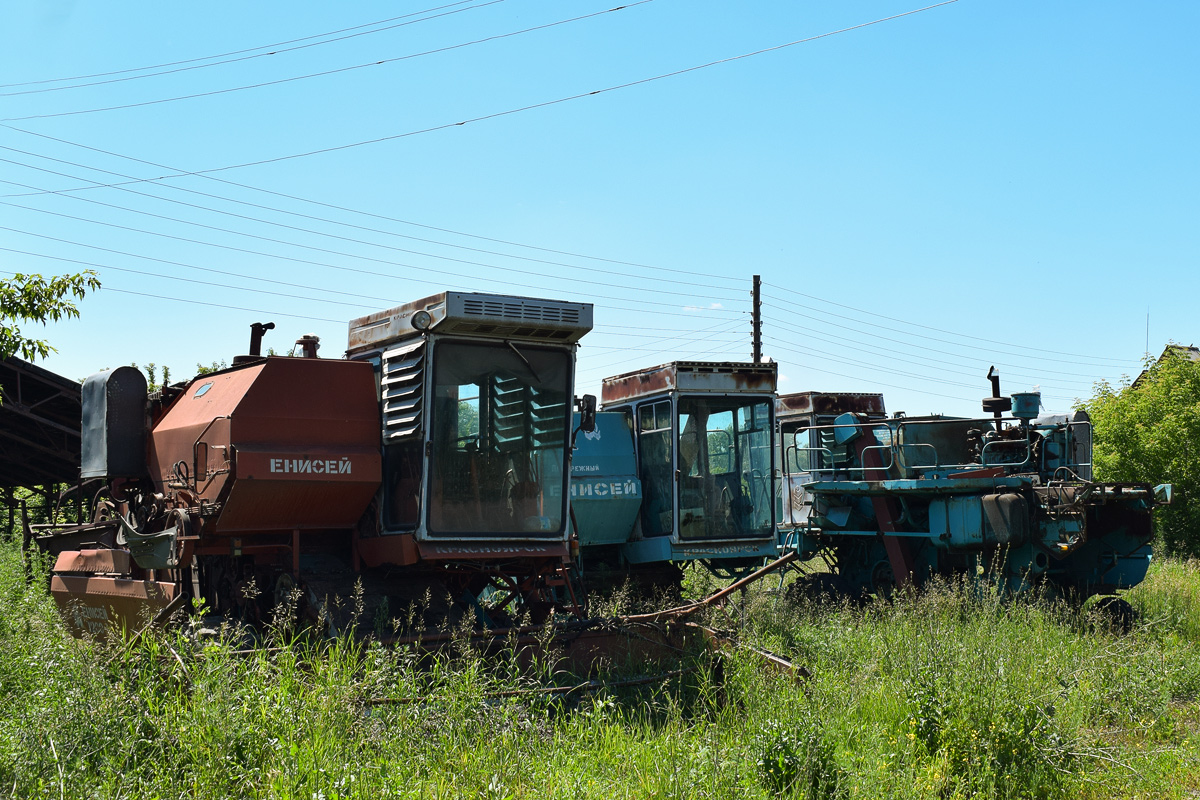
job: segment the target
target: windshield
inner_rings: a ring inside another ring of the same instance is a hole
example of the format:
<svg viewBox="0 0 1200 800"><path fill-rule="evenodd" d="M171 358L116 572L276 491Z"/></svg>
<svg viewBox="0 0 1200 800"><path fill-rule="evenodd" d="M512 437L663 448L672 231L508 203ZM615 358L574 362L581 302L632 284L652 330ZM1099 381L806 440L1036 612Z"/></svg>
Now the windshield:
<svg viewBox="0 0 1200 800"><path fill-rule="evenodd" d="M782 467L785 474L792 475L808 471L814 458L811 448L810 439L809 422L805 419L780 423L781 438L783 461Z"/></svg>
<svg viewBox="0 0 1200 800"><path fill-rule="evenodd" d="M772 406L768 399L710 398L681 397L679 401L679 449L678 453L680 536L687 539L708 539L766 537L773 534Z"/></svg>
<svg viewBox="0 0 1200 800"><path fill-rule="evenodd" d="M498 341L494 343L439 342L436 346L431 434L429 533L489 535L521 532L535 537L552 537L563 532L565 504L563 468L569 431L570 359L569 352Z"/></svg>

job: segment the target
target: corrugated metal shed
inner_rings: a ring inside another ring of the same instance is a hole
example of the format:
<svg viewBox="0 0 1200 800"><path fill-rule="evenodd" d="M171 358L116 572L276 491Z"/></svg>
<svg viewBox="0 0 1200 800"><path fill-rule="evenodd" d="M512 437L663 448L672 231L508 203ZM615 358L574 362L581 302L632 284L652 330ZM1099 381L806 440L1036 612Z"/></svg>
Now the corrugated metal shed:
<svg viewBox="0 0 1200 800"><path fill-rule="evenodd" d="M10 357L0 362L0 387L4 399L0 406L0 488L44 486L53 483L74 483L79 480L81 415L81 384L15 357Z"/></svg>

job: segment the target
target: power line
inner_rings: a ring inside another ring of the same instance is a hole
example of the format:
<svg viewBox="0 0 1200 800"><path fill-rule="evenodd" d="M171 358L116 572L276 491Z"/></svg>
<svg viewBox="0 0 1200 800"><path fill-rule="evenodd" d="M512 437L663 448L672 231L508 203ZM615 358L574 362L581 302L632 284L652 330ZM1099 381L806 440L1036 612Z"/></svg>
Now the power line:
<svg viewBox="0 0 1200 800"><path fill-rule="evenodd" d="M86 248L117 255L119 255L207 272L279 285L311 289L331 294L393 303L397 305L405 301L391 300L374 295L365 295L331 289L323 287L298 284L294 282L283 281L190 264L101 246L0 225L0 229L19 234ZM655 317L682 317L694 320L698 318L695 312L672 312L656 310L652 312ZM602 310L626 311L631 313L644 314L646 310L617 305L605 305ZM112 223L106 223L74 217L56 212L44 211L40 209L28 209L57 216L70 218L102 225L112 225ZM385 274L345 268L353 272L365 272L372 275L395 278ZM438 285L428 280L424 281L433 285ZM343 269L329 264L334 269ZM730 313L747 313L731 311ZM255 251L247 251L253 255ZM166 235L153 233L153 235ZM495 281L503 284L503 281ZM590 298L582 302L588 302Z"/></svg>
<svg viewBox="0 0 1200 800"><path fill-rule="evenodd" d="M797 366L857 381L862 381L873 386L884 386L951 399L972 402L979 398L970 399L938 393L901 385L884 382L874 376L864 379L838 372L795 362L787 362ZM774 337L765 337L773 342L774 346L790 353L803 356L812 354L787 346L789 343L785 342ZM950 382L919 375L910 375L906 373L883 369L884 372L891 372L902 376L907 375L921 379L954 385L970 389L972 385ZM1075 398L1043 394L1043 398L1069 401ZM882 369L871 365L866 365L875 371Z"/></svg>
<svg viewBox="0 0 1200 800"><path fill-rule="evenodd" d="M587 353L601 359L615 353L646 352L660 353L669 352L694 352L694 350L681 347L665 350L651 342L639 342L637 346L617 345L613 346L597 345L589 342ZM627 362L628 358L621 358L616 361L603 364L589 364L589 370L607 369L614 364L622 364ZM744 346L740 338L737 342L733 342L730 346ZM698 339L686 342L687 346L693 345L702 339ZM706 340L717 337L715 333L713 337L702 337ZM726 334L733 331L720 332Z"/></svg>
<svg viewBox="0 0 1200 800"><path fill-rule="evenodd" d="M144 297L153 299L192 304L232 310L244 311L259 314L278 317L287 317L308 320L343 324L345 320L340 320L293 314L284 312L270 311L215 303L185 298L158 295L109 287L103 287L100 292L113 292Z"/></svg>
<svg viewBox="0 0 1200 800"><path fill-rule="evenodd" d="M389 246L350 237L346 237L314 230L297 226L288 225L245 215L235 213L200 205L171 199L123 187L118 187L123 191L188 207L231 216L238 218L269 225L274 225L288 229L362 244L413 254L436 258L447 258L440 255ZM861 309L821 298L801 292L796 292L786 287L770 284L775 288L785 291L793 292L798 295L852 310L897 322L904 323L905 321ZM201 225L191 221L151 214L146 212L83 198L67 195L73 199L97 203L104 206L132 212L146 214L177 222L181 222L186 224ZM525 274L542 276L542 273L523 270L515 270L497 265L470 261L462 261L458 259L447 259L476 266L488 267L501 270L517 272L521 274ZM2 161L53 174L74 179L87 180L81 177L18 162L7 159L0 159ZM5 149L58 162L67 163L86 169L92 169L91 167L71 162L64 162L60 159L45 157L38 154L5 147ZM271 242L280 243L280 240L267 237L262 237L218 227L200 225L206 227L224 232L264 239ZM804 308L810 308L820 313L842 319L850 320L853 318L819 309L815 309L811 306L800 304ZM615 284L579 279L576 282L589 283L595 285L616 286ZM548 262L537 259L530 259L545 263L549 263L561 266L572 267L573 265L556 262ZM664 292L681 296L692 296L691 293ZM933 337L928 337L917 334L922 338L926 338L941 342L947 341ZM684 283L686 282L655 278L655 280L666 281L673 283ZM330 252L342 255L347 255L338 251L330 251L317 248L313 248L326 252ZM875 327L890 329L882 326L867 322L863 323ZM918 325L914 323L905 323L915 325L917 327L928 328L931 326ZM785 303L790 302L777 297L771 297ZM636 287L620 286L619 288L633 289ZM1039 351L1039 348L1024 348L1029 350ZM978 339L981 337L965 336L969 338ZM964 346L957 343L948 342L957 346ZM495 253L504 257L506 254ZM952 332L945 331L954 335L959 335ZM726 297L720 299L733 300ZM287 244L297 244L292 241ZM625 273L614 273L623 275ZM943 330L934 328L934 330ZM1024 346L1014 345L1018 347Z"/></svg>
<svg viewBox="0 0 1200 800"><path fill-rule="evenodd" d="M317 252L437 273L460 278L465 276L440 270L319 247L231 229L164 215L92 199L70 195L70 199L172 222L273 243L296 247ZM365 241L283 224L243 217L260 223L277 225L292 230L372 246L403 253L505 272L542 278L560 278L561 276L474 261ZM717 300L732 301L736 298L657 289L656 294L683 297L693 300ZM643 288L574 277L570 281L575 284L583 284L638 291ZM30 206L0 201L0 204L37 211L41 210ZM0 179L0 183L25 186L17 182ZM635 301L655 305L672 305L645 301ZM210 209L202 209L222 213L229 213ZM203 242L215 246L212 242ZM165 235L151 232L154 235Z"/></svg>
<svg viewBox="0 0 1200 800"><path fill-rule="evenodd" d="M200 271L291 287L312 289L331 294L379 301L379 295L358 294L314 286L307 286L299 284L208 267L203 267L191 264L134 253L32 232L0 225L0 229L19 234L122 256ZM386 302L400 303L401 301L390 300Z"/></svg>
<svg viewBox="0 0 1200 800"><path fill-rule="evenodd" d="M1037 349L1035 348L1025 348L1025 345L1013 345L1013 347L1017 347L1027 349ZM934 341L941 341L941 339L936 339L935 337ZM1092 356L1079 356L1082 357L1094 357ZM503 267L497 267L497 269L503 269ZM481 265L484 266L495 266L493 265ZM900 14L900 16L905 16L905 14ZM882 22L882 20L877 20L877 22ZM419 269L419 267L414 267L414 269ZM947 4L937 4L940 5L949 5ZM845 319L851 319L849 318L841 317ZM907 12L910 13L917 13L915 12ZM830 313L828 312L820 312L823 313ZM905 321L903 320L895 320L898 321ZM970 337L973 338L980 338L978 337ZM791 291L790 288L786 290ZM866 313L872 313L870 312L863 312ZM927 338L933 338L931 337L924 337ZM934 5L929 7L935 7ZM922 9L917 11L923 11ZM851 30L850 28L845 30ZM740 55L739 58L743 58ZM959 347L963 347L960 344ZM119 206L113 206L116 207L121 207ZM329 235L327 234L321 234L324 235ZM878 327L883 327L881 326L875 326ZM939 329L933 329L936 330L941 330ZM959 343L954 343L957 345ZM955 1L951 0L949 1ZM233 232L236 233L236 231ZM892 340L895 341L895 339ZM839 31L834 31L837 32ZM807 41L809 40L804 40ZM150 196L153 197L155 196Z"/></svg>
<svg viewBox="0 0 1200 800"><path fill-rule="evenodd" d="M594 261L670 273L724 280L735 280L724 275L669 268L584 254L527 244L430 225L271 190L209 175L197 175L203 179L294 201L356 215L477 240ZM158 168L182 172L177 168L1 123L1 127L20 133ZM145 178L115 183L6 195L0 197L20 197L49 194L65 194L103 188L110 188L139 183L158 182L164 178ZM227 200L231 202L356 228L361 227L348 223L335 221L240 200L213 195L164 183L163 187ZM391 235L423 241L431 241L392 232L385 232ZM464 247L448 243L438 243L450 247ZM378 229L362 228L373 232ZM525 257L508 255L513 258ZM102 172L107 171L90 168Z"/></svg>
<svg viewBox="0 0 1200 800"><path fill-rule="evenodd" d="M9 118L3 121L15 121L61 117L128 109L231 93L277 85L364 69L445 52L511 37L605 15L655 1L651 0L637 0L626 5L507 33L495 35L471 41L392 58L252 84L173 97L104 107Z"/></svg>
<svg viewBox="0 0 1200 800"><path fill-rule="evenodd" d="M869 362L848 358L813 348L806 347L771 336L765 336L764 338L776 344L793 347L792 352L798 352L807 356L823 357L849 365L861 366L886 373L964 388L972 388L974 384L969 384L958 381L918 374L890 368Z"/></svg>
<svg viewBox="0 0 1200 800"><path fill-rule="evenodd" d="M322 303L331 303L359 308L378 309L378 302L371 305L330 300L326 298L298 295L186 278L156 272L139 270L95 262L0 246L1 251L94 268L119 271L128 273L215 287ZM308 287L242 274L167 261L167 263L249 279L326 291L320 287ZM681 336L663 338L656 334L641 334L625 332L608 332L594 328L590 335L648 338L660 341L690 336L690 332L684 331ZM645 348L609 347L600 346L592 349L615 350L637 350ZM0 230L6 230L29 235L40 235L0 226ZM127 254L135 257L158 261L162 260L134 254ZM399 305L402 301L393 299L385 301ZM380 299L365 295L350 295L370 299Z"/></svg>
<svg viewBox="0 0 1200 800"><path fill-rule="evenodd" d="M709 335L697 338L694 333L689 335L688 344L693 344L697 342L706 341L714 337L730 333L743 322L739 320L722 328L723 322L696 332L697 333L712 331ZM627 358L614 361L606 361L602 363L588 366L586 371L591 372L603 370L608 370L617 365L627 362ZM665 337L658 342L661 343L683 338L686 334L682 336ZM653 352L660 355L671 351L662 349ZM720 327L720 330L713 330Z"/></svg>
<svg viewBox="0 0 1200 800"><path fill-rule="evenodd" d="M620 85L530 106L418 131L325 149L260 161L203 170L189 171L175 170L176 174L132 181L130 183L162 181L171 178L197 175L215 180L209 173L229 170L260 164L302 157L399 138L425 132L464 125L473 122L578 99L663 79L754 56L908 16L953 3L958 0L945 0L939 3L910 11L772 47L751 52ZM332 204L322 203L279 192L274 192L230 181L223 181L229 184L291 199L392 221L494 242L598 260L633 266L647 266L634 263L594 257L537 247L430 226L410 222ZM70 144L75 143L5 125L12 130ZM75 145L100 152L117 155L106 151L81 145ZM132 159L163 168L171 168L138 159ZM81 187L59 192L74 191L98 187ZM666 270L678 273L693 274L687 270ZM706 277L720 278L725 276L707 275ZM123 184L108 184L104 186L114 186Z"/></svg>
<svg viewBox="0 0 1200 800"><path fill-rule="evenodd" d="M804 355L825 358L849 365L855 365L878 371L903 377L911 377L919 380L945 384L949 386L971 389L976 387L979 383L969 383L899 370L864 361L846 358L829 352L806 347L774 337L767 336L766 338L778 345L791 346L793 351Z"/></svg>
<svg viewBox="0 0 1200 800"><path fill-rule="evenodd" d="M836 336L805 326L788 323L776 320L772 324L793 332L802 333L807 337L837 346L846 347L843 343L866 344L854 339ZM920 357L919 361L892 356L893 359L920 366L933 366L945 369L946 362L962 366L970 367L978 365L956 361L948 361L944 352L939 359ZM849 349L859 352L881 355L887 353L904 353L906 352L873 344L861 347L850 346ZM1042 375L1030 375L1023 373L1006 373L1011 376L1026 378L1037 381L1042 379ZM967 372L960 370L944 370L966 376L976 376L976 372ZM1015 366L987 359L1004 368ZM1055 373L1056 378L1073 373ZM1071 391L1073 390L1065 387L1050 387ZM1068 383L1085 383L1081 382L1064 381Z"/></svg>
<svg viewBox="0 0 1200 800"><path fill-rule="evenodd" d="M611 337L660 340L680 338L685 339L699 332L690 330L676 329L681 334L677 336L664 337L659 333L639 333L611 331L601 329L601 326L594 326L589 335L593 337L601 336L606 337ZM620 349L619 346L606 347L606 349ZM730 328L731 331L736 328Z"/></svg>
<svg viewBox="0 0 1200 800"><path fill-rule="evenodd" d="M397 24L342 36L336 35L426 14L466 4L472 0L460 0L453 3L336 31L313 35L278 43L243 49L213 56L201 57L137 68L131 68L68 78L48 79L0 85L0 89L84 80L140 72L144 74L74 85L1 93L0 96L11 96L73 89L135 80L261 58L337 42L390 30L500 3L505 0L492 0L473 6ZM293 47L283 46L330 36L336 37ZM271 52L242 55L270 48ZM211 63L196 63L204 61Z"/></svg>
<svg viewBox="0 0 1200 800"><path fill-rule="evenodd" d="M637 347L617 346L609 347L592 345L589 352L595 353L599 355L609 353L613 351L620 351L624 353L637 352L663 352L653 347ZM730 346L743 346L740 342Z"/></svg>
<svg viewBox="0 0 1200 800"><path fill-rule="evenodd" d="M374 310L378 306L346 302L273 291L236 286L151 272L81 260L4 247L0 247L0 251L74 264L100 269L116 271L189 283L256 293L301 300L370 309Z"/></svg>
<svg viewBox="0 0 1200 800"><path fill-rule="evenodd" d="M113 292L175 302L194 304L231 310L245 311L257 314L285 317L315 321L337 323L343 323L343 320L339 320L294 314L290 313L249 308L227 305L185 298L158 295L104 286L96 292ZM4 274L11 275L17 274L10 271L4 271Z"/></svg>
<svg viewBox="0 0 1200 800"><path fill-rule="evenodd" d="M207 174L273 163L359 147L447 129L551 106L633 87L768 53L909 16L958 2L958 0L944 0L938 3L913 10L774 46L600 89L484 115L464 120L367 140L249 162L163 176L154 180ZM50 114L0 119L0 123L62 115Z"/></svg>
<svg viewBox="0 0 1200 800"><path fill-rule="evenodd" d="M631 332L628 326L616 325L604 325L598 324L593 326L593 331L606 335L640 337L661 337L660 333L651 334ZM656 331L674 333L686 335L708 329L697 330L681 328L662 328L639 325L635 326L637 331Z"/></svg>
<svg viewBox="0 0 1200 800"><path fill-rule="evenodd" d="M705 352L706 355L719 355L728 353L733 350L741 349L746 347L745 340L739 341L726 346Z"/></svg>
<svg viewBox="0 0 1200 800"><path fill-rule="evenodd" d="M189 298L183 298L115 288L109 286L101 287L101 292L114 292L153 299L207 306L231 310L245 311L257 314L262 314L272 316L279 316L316 321L344 324L347 320L342 320L309 316L282 312L243 307L197 300ZM740 342L732 346L740 346Z"/></svg>
<svg viewBox="0 0 1200 800"><path fill-rule="evenodd" d="M858 309L851 306L845 306L844 303L835 303L832 301L825 301L819 297L815 297L815 299L820 300L824 302L829 302L833 305L837 305L843 307L854 309L854 311L859 311L863 313L873 314L885 319L894 319L881 314L874 314L874 312L867 312L862 309ZM821 313L832 315L844 319L850 319L844 315L834 314L831 312L817 310ZM152 194L147 194L135 192L139 194L144 194L144 196L159 199L167 199L165 198L159 198L156 196L152 196ZM1019 347L1033 350L1037 350L1037 348L1026 348L1025 345L1014 345L1014 347ZM183 204L189 206L196 207L200 207L200 209L206 209L206 206L198 206L191 204ZM310 233L316 233L319 235L331 235L329 234L324 234L319 231L310 231ZM803 293L799 293L796 290L796 294L803 296L814 297L814 295L807 295ZM934 339L934 341L939 341L944 342L944 339L938 339L935 337L923 337ZM964 345L957 343L952 343L961 347L970 347L970 345ZM485 264L481 266L497 266L497 269L504 269L504 267L499 267L496 265L487 265ZM784 287L775 287L788 291L795 291ZM885 326L876 325L869 323L864 323L877 327L883 327ZM216 212L227 213L227 212L220 211L212 209L208 209ZM893 321L900 321L900 323L905 323L906 320L899 320L897 319ZM922 326L915 324L910 323L906 323L922 327L931 327L929 326ZM789 302L780 299L776 296L776 300L780 300L782 302ZM898 339L890 339L890 341L899 342ZM509 254L501 254L505 257L509 257ZM1075 373L1062 373L1065 374L1077 374ZM19 130L19 128L13 128L13 130ZM255 219L252 217L243 217L246 218ZM347 237L341 237L341 239L347 239ZM353 240L353 239L349 241L362 241L360 240ZM335 223L338 224L348 224L346 223ZM522 257L511 257L514 258L524 258ZM242 215L232 215L237 216L242 217ZM988 341L988 339L983 339L983 341ZM289 225L287 226L290 228L294 228ZM403 251L406 252L415 252L413 251ZM931 329L934 330L943 330L941 329ZM972 338L981 338L979 337L969 337ZM1081 356L1084 357L1093 357L1091 356ZM268 223L271 224L278 224L276 223ZM855 329L847 329L850 330L857 330ZM31 154L36 156L38 154ZM474 264L480 264L478 263L471 263ZM661 278L654 278L657 279L663 279ZM925 349L931 349L929 348L922 348ZM17 161L12 163L18 163ZM50 172L54 172L51 169ZM172 199L167 201L173 201ZM264 222L263 220L258 222ZM972 349L978 349L977 347ZM24 151L18 151L21 152L26 152ZM308 230L306 229L300 229L303 230ZM624 287L627 288L632 288L630 287ZM812 319L817 319L815 318L809 318ZM804 306L807 307L812 307L808 306ZM953 336L953 332L951 332Z"/></svg>
<svg viewBox="0 0 1200 800"><path fill-rule="evenodd" d="M929 391L907 386L899 385L870 379L865 381L877 386L882 386L904 390L957 401L972 402L978 398L971 399ZM789 361L789 365L848 379L856 381L863 381L862 378L797 362ZM805 355L783 345L775 345L784 351L800 355Z"/></svg>
<svg viewBox="0 0 1200 800"><path fill-rule="evenodd" d="M399 279L399 275L276 254L138 228L13 203L0 201L0 205L4 205L34 212L142 234L253 255L311 265L329 269L392 279ZM474 280L469 276L412 264L306 246L310 249L362 260L449 277L459 280ZM594 294L595 297L677 309L678 304L624 297L613 297L609 295ZM543 290L545 285L526 284L504 280L493 280L496 283L528 289ZM693 307L693 310L711 313L740 313L721 308L709 308ZM256 236L252 234L240 234L246 236L289 245L293 243ZM185 223L209 227L194 223Z"/></svg>
<svg viewBox="0 0 1200 800"><path fill-rule="evenodd" d="M659 350L657 354L667 356L668 361L675 361L686 360L693 361L714 360L710 357L726 354L731 351L746 347L746 341L738 341L729 344L700 351L685 351L682 355L677 352L669 350ZM585 381L602 380L615 374L624 374L611 372L612 367L626 362L620 361L606 366L599 366L583 367L579 370L580 380ZM661 359L656 358L649 361L645 368L624 368L624 372L648 368L664 363ZM581 362L583 357L581 349Z"/></svg>
<svg viewBox="0 0 1200 800"><path fill-rule="evenodd" d="M1099 361L1107 361L1126 366L1128 361L1071 353L1004 342L948 330L913 322L825 299L783 286L768 283L767 285L796 295L879 318L923 329L988 343L1045 353L1071 356ZM821 310L820 313L844 319L851 318ZM778 302L791 302L777 297ZM930 337L923 337L938 341L946 341ZM883 328L886 326L873 326Z"/></svg>
<svg viewBox="0 0 1200 800"><path fill-rule="evenodd" d="M458 259L431 253L392 246L353 237L345 236L241 214L195 203L191 203L137 190L124 186L116 186L120 191L148 198L261 224L279 227L294 231L411 254L530 275L545 276L544 273ZM382 230L369 228L301 214L294 215L325 222L407 239L411 239L437 245L559 267L578 268L575 264L508 254L500 252L401 235ZM696 288L710 288L730 292L731 288L682 280L638 275L610 270L591 268L591 272L644 279ZM0 149L7 150L42 159L108 174L119 174L106 170L1 145ZM0 158L1 162L76 180L91 180L86 178L10 159ZM158 216L148 212L115 205L71 194L62 194L67 198L87 202L136 213ZM202 192L174 187L167 187L220 200L239 203L244 202ZM574 281L604 286L616 286L610 282L592 281L579 278ZM698 297L692 292L685 293L662 290L658 292L689 297ZM288 214L295 213L256 204L244 204ZM213 230L249 236L254 235L217 227ZM168 220L188 224L201 224L169 217L160 217ZM28 188L37 188L11 181L0 180L1 182ZM736 299L724 296L716 299L729 300ZM279 240L267 238L268 241L278 242ZM716 296L708 295L699 297L712 298ZM307 247L293 242L287 243ZM44 195L39 189L37 195Z"/></svg>
<svg viewBox="0 0 1200 800"><path fill-rule="evenodd" d="M909 347L944 354L944 350L925 346L873 333L869 333L853 327L836 323L769 303L764 303L770 307L797 316L813 320L825 325L864 334L903 345ZM1042 360L1068 364L1085 367L1094 367L1098 365L1083 364L1073 361L1043 357ZM949 342L945 342L957 347L991 353L998 352L986 350L977 346ZM1077 373L1060 373L1081 377L1091 377ZM1023 357L1027 357L1020 354L1008 354ZM929 338L913 334L909 335L915 335L919 338ZM878 327L870 323L862 323Z"/></svg>

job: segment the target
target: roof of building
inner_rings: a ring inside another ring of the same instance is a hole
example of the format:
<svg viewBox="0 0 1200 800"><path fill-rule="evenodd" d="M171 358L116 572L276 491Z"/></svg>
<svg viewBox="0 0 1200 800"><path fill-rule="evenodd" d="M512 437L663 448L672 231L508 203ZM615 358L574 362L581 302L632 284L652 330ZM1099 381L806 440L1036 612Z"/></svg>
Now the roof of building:
<svg viewBox="0 0 1200 800"><path fill-rule="evenodd" d="M28 487L60 482L74 483L79 480L81 413L81 387L79 383L17 358L10 357L0 362L0 390L4 399L0 406L0 487Z"/></svg>
<svg viewBox="0 0 1200 800"><path fill-rule="evenodd" d="M1160 363L1171 354L1181 356L1193 362L1200 362L1200 349L1193 345L1186 346L1177 344L1168 344L1158 359L1156 363ZM1133 382L1132 386L1136 387L1147 373L1148 370L1144 369Z"/></svg>

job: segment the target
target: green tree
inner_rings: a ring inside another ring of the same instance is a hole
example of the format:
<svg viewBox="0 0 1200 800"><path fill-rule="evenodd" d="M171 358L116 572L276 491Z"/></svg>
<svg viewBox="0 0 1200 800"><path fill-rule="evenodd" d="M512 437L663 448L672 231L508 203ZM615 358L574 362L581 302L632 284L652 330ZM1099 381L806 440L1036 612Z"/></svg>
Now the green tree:
<svg viewBox="0 0 1200 800"><path fill-rule="evenodd" d="M459 447L465 447L468 440L474 438L477 445L480 432L480 419L478 401L477 397L476 399L458 402L458 435Z"/></svg>
<svg viewBox="0 0 1200 800"><path fill-rule="evenodd" d="M45 324L50 321L80 317L74 300L82 300L87 292L99 289L101 284L95 272L88 270L80 273L47 278L41 275L14 274L12 278L0 280L0 359L15 355L27 360L43 358L56 351L43 339L31 338L23 332L21 326L30 323Z"/></svg>
<svg viewBox="0 0 1200 800"><path fill-rule="evenodd" d="M1097 383L1094 397L1083 405L1093 420L1095 474L1098 480L1147 482L1152 484L1171 483L1174 488L1173 504L1156 512L1156 527L1160 545L1170 554L1200 556L1200 363L1190 359L1185 349L1169 347L1160 360L1150 365L1134 384L1124 381L1115 388L1106 382Z"/></svg>

